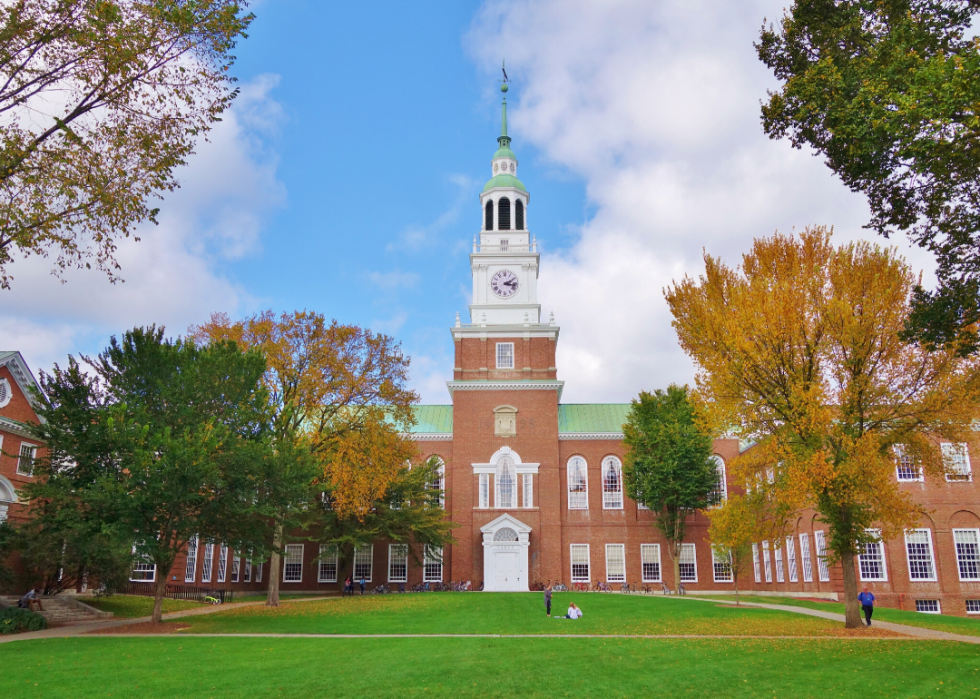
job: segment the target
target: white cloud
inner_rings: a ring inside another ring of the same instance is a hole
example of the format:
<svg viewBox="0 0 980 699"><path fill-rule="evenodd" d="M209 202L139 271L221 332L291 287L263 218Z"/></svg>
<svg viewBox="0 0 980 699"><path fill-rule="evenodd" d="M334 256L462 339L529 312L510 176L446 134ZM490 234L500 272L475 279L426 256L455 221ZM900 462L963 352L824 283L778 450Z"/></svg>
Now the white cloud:
<svg viewBox="0 0 980 699"><path fill-rule="evenodd" d="M277 158L267 144L274 139L285 116L271 96L279 76L264 75L242 86L240 96L178 175L182 187L160 203L159 226L145 225L139 231L140 242L122 240L116 253L125 283L111 284L97 271L68 271L63 284L50 274L50 261L35 256L18 260L10 267L15 277L12 290L0 292L0 349L20 349L33 369L47 369L55 361L63 363L68 352L95 351L104 346L109 336L137 325L165 324L170 334L182 334L189 324L201 322L215 309L235 313L255 305L257 301L221 272L222 263L260 250L260 234L265 217L285 200L285 188L276 176Z"/></svg>
<svg viewBox="0 0 980 699"><path fill-rule="evenodd" d="M491 0L479 12L465 41L488 76L499 71L500 56L506 56L513 85L509 120L517 154L530 142L551 162L584 179L594 217L582 223L579 240L569 249L543 255L539 287L545 312L554 309L563 333L558 348L559 375L567 380L564 401L625 401L640 391L693 380L693 366L677 345L662 291L674 280L703 271L702 249L735 263L754 238L813 224L836 225L837 241L860 237L882 241L861 229L868 215L864 199L843 187L817 157L765 137L759 121L759 103L776 84L751 47L764 18L781 17L782 3L771 0L725 3L700 0L541 0L537 2ZM929 266L928 257L916 248L907 255L917 267ZM534 231L547 250L548 230Z"/></svg>
<svg viewBox="0 0 980 699"><path fill-rule="evenodd" d="M449 227L456 223L465 206L470 202L476 183L464 174L453 174L448 177L448 181L456 187L456 193L451 205L431 222L427 224L410 224L397 234L397 239L386 246L386 251L390 253L404 250L411 251L418 251L435 245L440 242L440 234Z"/></svg>

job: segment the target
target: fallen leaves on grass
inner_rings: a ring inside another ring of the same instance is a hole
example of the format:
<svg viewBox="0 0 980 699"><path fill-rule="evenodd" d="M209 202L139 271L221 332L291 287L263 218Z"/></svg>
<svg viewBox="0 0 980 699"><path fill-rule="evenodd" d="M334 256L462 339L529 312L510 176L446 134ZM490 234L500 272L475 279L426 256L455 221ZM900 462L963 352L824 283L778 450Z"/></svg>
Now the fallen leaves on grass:
<svg viewBox="0 0 980 699"><path fill-rule="evenodd" d="M142 623L123 625L102 629L87 632L86 635L108 635L131 634L166 634L175 633L190 628L189 624L184 623L164 622L160 623L146 622Z"/></svg>

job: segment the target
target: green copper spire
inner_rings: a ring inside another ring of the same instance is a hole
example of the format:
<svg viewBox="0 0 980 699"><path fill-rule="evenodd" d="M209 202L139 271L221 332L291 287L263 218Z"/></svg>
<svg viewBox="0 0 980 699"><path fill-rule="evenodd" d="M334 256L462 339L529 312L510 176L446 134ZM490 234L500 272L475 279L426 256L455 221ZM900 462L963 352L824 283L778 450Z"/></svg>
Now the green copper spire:
<svg viewBox="0 0 980 699"><path fill-rule="evenodd" d="M501 148L509 148L511 139L508 135L507 129L506 94L508 87L506 83L502 83L501 86L501 91L504 95L502 103L502 124L501 135L498 139L498 143Z"/></svg>
<svg viewBox="0 0 980 699"><path fill-rule="evenodd" d="M517 158L510 148L511 140L507 131L506 94L508 87L505 81L500 88L504 95L502 103L502 119L501 134L498 138L498 148L492 157L494 177L485 184L484 191L497 187L508 187L526 191L525 185L512 173L516 173L515 169ZM508 165L506 161L498 166L497 161L503 159L513 161L509 166L510 173L507 173Z"/></svg>

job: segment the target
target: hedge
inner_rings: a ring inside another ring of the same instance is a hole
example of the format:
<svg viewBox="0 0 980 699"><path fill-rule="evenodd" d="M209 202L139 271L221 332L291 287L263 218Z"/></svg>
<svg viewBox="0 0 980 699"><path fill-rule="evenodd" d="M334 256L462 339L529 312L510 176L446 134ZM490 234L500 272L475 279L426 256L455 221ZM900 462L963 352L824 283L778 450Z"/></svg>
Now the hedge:
<svg viewBox="0 0 980 699"><path fill-rule="evenodd" d="M26 609L15 608L0 609L0 634L8 634L21 632L42 630L47 628L47 620L41 615Z"/></svg>

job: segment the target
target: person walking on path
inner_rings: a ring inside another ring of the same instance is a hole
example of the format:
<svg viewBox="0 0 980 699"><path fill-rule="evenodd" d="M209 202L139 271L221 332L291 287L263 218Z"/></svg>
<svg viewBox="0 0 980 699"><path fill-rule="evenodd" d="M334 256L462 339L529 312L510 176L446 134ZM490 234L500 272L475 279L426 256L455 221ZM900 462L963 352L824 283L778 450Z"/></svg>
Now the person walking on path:
<svg viewBox="0 0 980 699"><path fill-rule="evenodd" d="M366 585L366 581L363 575L359 581L360 590L360 594L363 595L365 591Z"/></svg>
<svg viewBox="0 0 980 699"><path fill-rule="evenodd" d="M873 612L873 608L875 597L869 590L867 586L864 586L863 591L858 596L858 600L860 601L866 620L867 626L871 627L871 620Z"/></svg>
<svg viewBox="0 0 980 699"><path fill-rule="evenodd" d="M352 595L353 587L353 580L351 576L348 576L344 583L343 596Z"/></svg>
<svg viewBox="0 0 980 699"><path fill-rule="evenodd" d="M544 601L546 609L546 613L548 617L551 617L552 595L552 589L550 585L545 587L544 594Z"/></svg>

